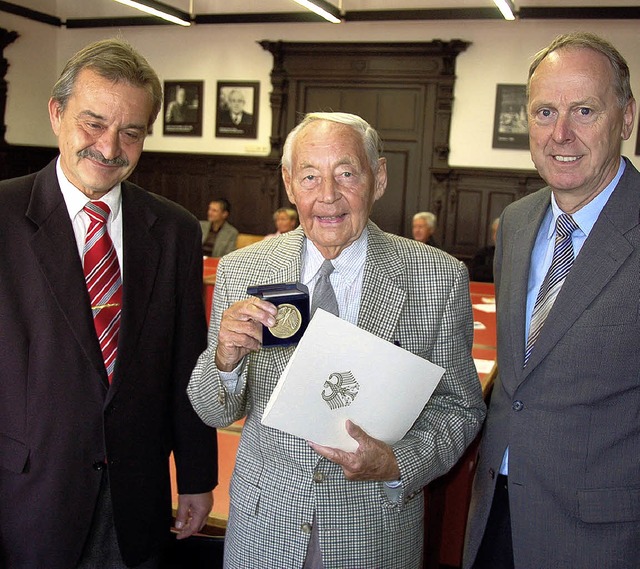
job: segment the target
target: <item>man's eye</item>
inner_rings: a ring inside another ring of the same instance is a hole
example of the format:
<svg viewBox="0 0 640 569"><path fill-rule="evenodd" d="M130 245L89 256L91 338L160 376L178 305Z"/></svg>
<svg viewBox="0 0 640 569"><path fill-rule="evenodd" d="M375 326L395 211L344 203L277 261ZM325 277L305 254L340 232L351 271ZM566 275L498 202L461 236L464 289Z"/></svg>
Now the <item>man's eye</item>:
<svg viewBox="0 0 640 569"><path fill-rule="evenodd" d="M544 117L548 117L551 115L551 111L548 109L544 109L539 113Z"/></svg>
<svg viewBox="0 0 640 569"><path fill-rule="evenodd" d="M588 116L592 113L591 109L583 107L579 109L580 114L583 116Z"/></svg>
<svg viewBox="0 0 640 569"><path fill-rule="evenodd" d="M306 181L311 181L315 180L316 176L309 174L302 179Z"/></svg>
<svg viewBox="0 0 640 569"><path fill-rule="evenodd" d="M127 141L132 142L138 142L141 138L142 137L141 133L140 133L136 131L125 131L123 134Z"/></svg>

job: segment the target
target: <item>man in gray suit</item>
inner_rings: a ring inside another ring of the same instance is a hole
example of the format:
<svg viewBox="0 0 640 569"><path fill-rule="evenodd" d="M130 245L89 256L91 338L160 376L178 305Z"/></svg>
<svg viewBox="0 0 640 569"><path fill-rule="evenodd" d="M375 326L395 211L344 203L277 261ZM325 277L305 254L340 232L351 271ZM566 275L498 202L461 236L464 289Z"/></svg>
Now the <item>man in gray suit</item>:
<svg viewBox="0 0 640 569"><path fill-rule="evenodd" d="M309 114L287 137L283 158L283 177L289 198L299 211L301 226L295 230L223 257L218 268L208 347L199 359L187 391L200 417L210 425L227 425L246 416L230 492L231 501L225 548L226 568L391 568L416 569L421 566L424 506L422 488L449 470L478 432L486 411L471 354L473 330L467 270L463 264L442 251L383 232L368 219L374 202L383 195L387 183L386 162L381 156L378 133L359 117L342 113ZM353 454L317 445L260 424L263 411L296 346L262 348L262 325L274 326L276 310L271 303L247 296L247 286L299 281L308 286L314 300L319 267L331 259L334 269L329 278L336 294L340 317L447 369L435 393L405 437L391 446L371 437L357 426L348 424L348 432L360 445Z"/></svg>
<svg viewBox="0 0 640 569"><path fill-rule="evenodd" d="M227 221L230 214L231 206L228 200L224 198L216 198L209 203L207 215L207 221L200 221L202 232L203 255L213 257L220 257L236 249L237 238L239 233L238 230Z"/></svg>
<svg viewBox="0 0 640 569"><path fill-rule="evenodd" d="M528 106L531 154L535 165L549 186L510 205L500 220L495 259L499 374L493 392L477 470L468 528L464 567L535 569L545 568L628 569L639 567L640 536L640 173L620 153L621 141L630 138L637 108L631 91L628 65L612 45L592 34L578 33L559 37L537 54L530 68ZM571 227L563 239L563 227Z"/></svg>

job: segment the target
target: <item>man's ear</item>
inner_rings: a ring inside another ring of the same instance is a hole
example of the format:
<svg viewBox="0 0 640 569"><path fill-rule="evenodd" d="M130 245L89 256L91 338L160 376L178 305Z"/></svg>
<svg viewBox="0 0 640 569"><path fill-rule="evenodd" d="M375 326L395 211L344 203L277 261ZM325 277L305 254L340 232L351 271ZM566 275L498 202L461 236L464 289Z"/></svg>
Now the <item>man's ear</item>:
<svg viewBox="0 0 640 569"><path fill-rule="evenodd" d="M375 176L374 201L376 201L381 198L385 191L387 186L387 163L386 158L379 158L378 163L378 169Z"/></svg>
<svg viewBox="0 0 640 569"><path fill-rule="evenodd" d="M282 177L287 195L290 202L295 205L295 198L294 194L292 190L292 180L290 172L286 168L282 167Z"/></svg>
<svg viewBox="0 0 640 569"><path fill-rule="evenodd" d="M62 108L59 102L51 98L49 101L48 106L50 121L54 134L58 137L60 130L60 126L62 114Z"/></svg>
<svg viewBox="0 0 640 569"><path fill-rule="evenodd" d="M623 140L628 140L632 133L635 122L636 110L636 101L632 98L627 104L624 111L623 116L623 126L621 134Z"/></svg>

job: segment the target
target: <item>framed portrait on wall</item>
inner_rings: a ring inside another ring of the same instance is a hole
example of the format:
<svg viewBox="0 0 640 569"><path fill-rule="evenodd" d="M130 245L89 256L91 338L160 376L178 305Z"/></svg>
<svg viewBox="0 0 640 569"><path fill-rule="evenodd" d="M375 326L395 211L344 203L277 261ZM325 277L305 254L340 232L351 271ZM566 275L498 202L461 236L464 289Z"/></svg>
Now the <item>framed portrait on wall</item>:
<svg viewBox="0 0 640 569"><path fill-rule="evenodd" d="M527 114L527 108L526 85L497 84L497 89L494 121L493 142L492 147L506 149L529 149Z"/></svg>
<svg viewBox="0 0 640 569"><path fill-rule="evenodd" d="M216 137L251 138L257 138L257 125L259 106L259 82L219 81L217 85L216 128Z"/></svg>
<svg viewBox="0 0 640 569"><path fill-rule="evenodd" d="M203 81L164 81L163 135L202 136L202 111Z"/></svg>

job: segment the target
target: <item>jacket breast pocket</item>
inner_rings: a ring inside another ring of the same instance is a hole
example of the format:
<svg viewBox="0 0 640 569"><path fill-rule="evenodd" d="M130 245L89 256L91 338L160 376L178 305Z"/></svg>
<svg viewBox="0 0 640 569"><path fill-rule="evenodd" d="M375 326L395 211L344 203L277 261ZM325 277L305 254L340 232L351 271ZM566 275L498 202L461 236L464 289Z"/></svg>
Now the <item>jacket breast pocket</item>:
<svg viewBox="0 0 640 569"><path fill-rule="evenodd" d="M633 522L640 520L640 488L632 487L628 488L613 488L578 490L579 517L584 523L610 523Z"/></svg>
<svg viewBox="0 0 640 569"><path fill-rule="evenodd" d="M0 434L0 468L4 469L17 474L23 473L26 468L29 455L29 449L22 443L5 435Z"/></svg>

